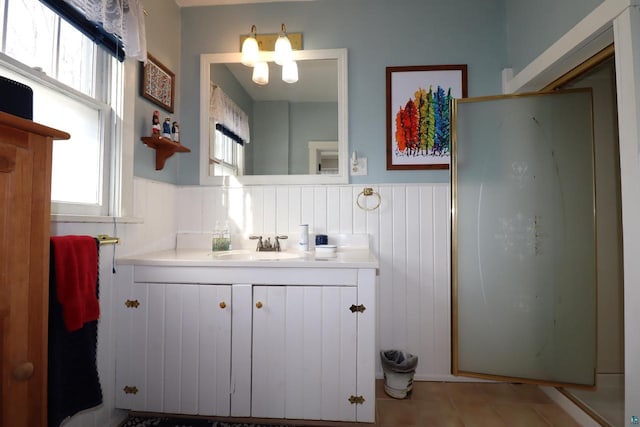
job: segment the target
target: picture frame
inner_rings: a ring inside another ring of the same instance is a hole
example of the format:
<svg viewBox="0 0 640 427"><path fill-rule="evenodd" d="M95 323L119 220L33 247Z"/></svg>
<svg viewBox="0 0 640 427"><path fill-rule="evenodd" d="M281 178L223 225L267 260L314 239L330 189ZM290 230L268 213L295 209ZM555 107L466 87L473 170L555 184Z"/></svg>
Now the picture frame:
<svg viewBox="0 0 640 427"><path fill-rule="evenodd" d="M387 170L408 170L449 169L450 161L450 117L451 99L467 97L467 64L462 64L450 65L396 66L386 68Z"/></svg>
<svg viewBox="0 0 640 427"><path fill-rule="evenodd" d="M148 52L146 64L141 64L141 68L140 91L142 96L171 113L174 112L175 84L175 74L149 53Z"/></svg>

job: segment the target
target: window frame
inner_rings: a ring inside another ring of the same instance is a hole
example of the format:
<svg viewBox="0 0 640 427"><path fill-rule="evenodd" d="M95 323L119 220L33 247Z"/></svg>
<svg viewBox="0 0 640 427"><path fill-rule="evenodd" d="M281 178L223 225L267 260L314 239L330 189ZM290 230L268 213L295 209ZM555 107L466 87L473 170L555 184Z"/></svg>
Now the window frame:
<svg viewBox="0 0 640 427"><path fill-rule="evenodd" d="M99 200L98 205L72 202L64 202L51 200L51 213L56 214L97 215L110 215L109 191L111 168L110 153L114 144L114 136L112 130L114 112L111 106L105 102L101 102L62 83L46 74L35 72L27 66L3 53L0 53L0 66L14 73L24 80L25 84L29 86L30 82L40 85L63 96L78 102L97 111L100 118L99 128L100 160L100 171L98 175L99 184ZM109 89L104 84L94 86L95 90L104 92ZM107 74L112 71L110 65ZM46 124L52 128L56 125ZM63 140L55 143L64 143Z"/></svg>
<svg viewBox="0 0 640 427"><path fill-rule="evenodd" d="M135 95L135 86L134 78L137 61L133 60L118 61L111 53L98 46L94 40L93 47L95 58L93 69L93 86L94 98L66 85L54 78L39 72L0 51L0 65L27 80L32 81L73 100L81 103L98 112L100 118L99 131L101 148L100 205L51 201L51 215L52 221L110 222L120 218L119 222L139 222L125 217L132 215L133 205L133 144L124 141L133 141L133 127ZM7 17L4 12L0 19L0 33L3 51L5 44L5 33L7 26ZM7 11L8 0L0 0L1 11ZM54 11L60 22L64 19ZM60 35L56 33L58 40Z"/></svg>
<svg viewBox="0 0 640 427"><path fill-rule="evenodd" d="M214 134L216 140L221 139L223 147L222 150L224 154L229 149L231 149L231 163L225 161L225 156L219 157L215 157L215 146L210 148L209 160L210 168L214 168L214 173L216 166L222 169L222 174L210 174L213 176L237 176L244 175L244 146L235 141L231 137L227 136L220 130L216 129L215 122L216 121L212 120L212 131Z"/></svg>

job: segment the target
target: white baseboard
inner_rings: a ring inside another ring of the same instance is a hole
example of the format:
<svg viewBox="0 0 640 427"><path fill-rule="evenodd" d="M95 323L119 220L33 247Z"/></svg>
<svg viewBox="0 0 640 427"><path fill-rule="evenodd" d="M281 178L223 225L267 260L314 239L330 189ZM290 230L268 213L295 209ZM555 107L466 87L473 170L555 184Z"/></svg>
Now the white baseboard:
<svg viewBox="0 0 640 427"><path fill-rule="evenodd" d="M434 375L429 374L425 375L414 375L414 381L421 381L444 382L495 382L493 381L483 379L466 377L450 375L445 374L445 375L438 374ZM376 379L383 379L383 374L381 370L376 373Z"/></svg>
<svg viewBox="0 0 640 427"><path fill-rule="evenodd" d="M599 423L598 423L569 399L554 387L546 386L540 386L540 389L546 394L559 406L564 410L579 424L584 427L601 427Z"/></svg>

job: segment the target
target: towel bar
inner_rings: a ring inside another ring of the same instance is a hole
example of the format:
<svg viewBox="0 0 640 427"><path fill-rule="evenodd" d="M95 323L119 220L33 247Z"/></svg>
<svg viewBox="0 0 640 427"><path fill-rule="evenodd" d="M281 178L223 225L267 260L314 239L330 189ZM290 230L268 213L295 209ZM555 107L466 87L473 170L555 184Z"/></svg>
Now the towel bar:
<svg viewBox="0 0 640 427"><path fill-rule="evenodd" d="M105 234L101 234L97 236L100 245L113 244L119 244L120 242L120 238L118 237L112 237L108 235Z"/></svg>

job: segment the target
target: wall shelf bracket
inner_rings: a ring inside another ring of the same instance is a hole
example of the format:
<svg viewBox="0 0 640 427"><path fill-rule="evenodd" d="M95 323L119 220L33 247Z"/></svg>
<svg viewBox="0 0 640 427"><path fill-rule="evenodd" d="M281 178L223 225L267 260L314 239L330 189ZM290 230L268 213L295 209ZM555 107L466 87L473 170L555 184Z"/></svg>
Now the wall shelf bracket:
<svg viewBox="0 0 640 427"><path fill-rule="evenodd" d="M191 150L178 142L159 136L152 136L150 137L141 137L142 142L149 147L156 150L156 170L162 170L167 159L177 152L190 152Z"/></svg>

